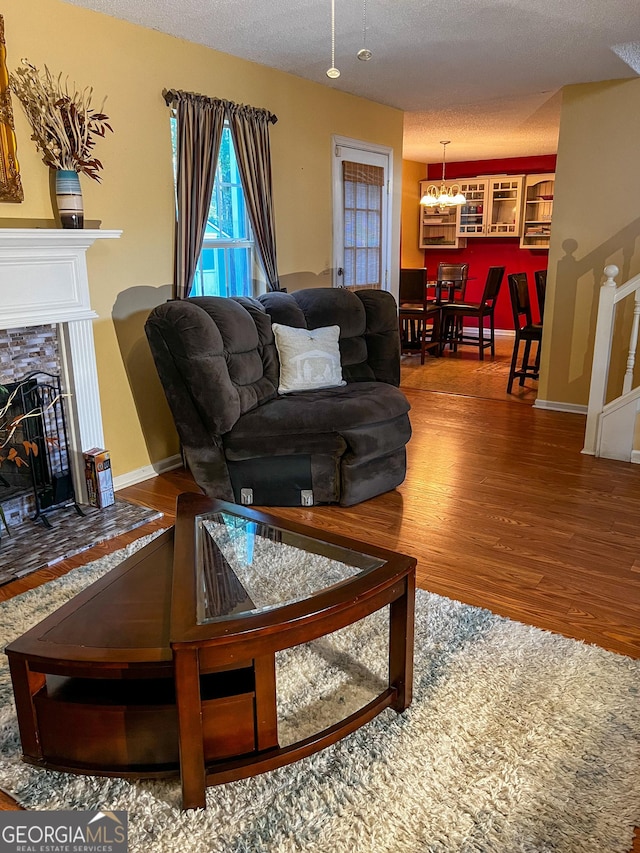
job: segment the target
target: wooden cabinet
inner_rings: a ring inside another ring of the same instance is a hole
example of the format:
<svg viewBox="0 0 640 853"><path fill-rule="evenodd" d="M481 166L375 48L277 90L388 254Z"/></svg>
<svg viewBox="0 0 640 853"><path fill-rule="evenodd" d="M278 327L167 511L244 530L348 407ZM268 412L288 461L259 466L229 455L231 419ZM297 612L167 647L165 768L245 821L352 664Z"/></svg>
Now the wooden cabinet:
<svg viewBox="0 0 640 853"><path fill-rule="evenodd" d="M517 176L494 176L489 179L488 209L485 236L490 237L515 237L520 236L521 222L522 191L524 179L523 175Z"/></svg>
<svg viewBox="0 0 640 853"><path fill-rule="evenodd" d="M457 217L457 236L484 236L486 224L487 197L488 179L467 179L459 182L460 188L467 200L466 204L459 207Z"/></svg>
<svg viewBox="0 0 640 853"><path fill-rule="evenodd" d="M459 207L435 208L420 207L419 249L464 248L468 237L488 237L493 238L520 237L520 247L548 249L555 174L533 174L529 175L494 175L456 180L467 202ZM432 182L423 180L420 184L420 198Z"/></svg>
<svg viewBox="0 0 640 853"><path fill-rule="evenodd" d="M521 248L538 249L548 249L549 245L554 193L555 174L551 173L528 175L525 180L523 214L523 225L520 243Z"/></svg>
<svg viewBox="0 0 640 853"><path fill-rule="evenodd" d="M520 235L521 209L521 199L524 175L506 176L499 175L482 177L460 181L461 190L468 202L458 209L458 235L463 236L494 237L515 237Z"/></svg>
<svg viewBox="0 0 640 853"><path fill-rule="evenodd" d="M460 248L466 246L466 240L461 240L457 232L457 207L430 208L420 205L419 238L419 248L424 249L451 248ZM422 181L420 185L420 199L424 195L427 187L433 183L432 181Z"/></svg>

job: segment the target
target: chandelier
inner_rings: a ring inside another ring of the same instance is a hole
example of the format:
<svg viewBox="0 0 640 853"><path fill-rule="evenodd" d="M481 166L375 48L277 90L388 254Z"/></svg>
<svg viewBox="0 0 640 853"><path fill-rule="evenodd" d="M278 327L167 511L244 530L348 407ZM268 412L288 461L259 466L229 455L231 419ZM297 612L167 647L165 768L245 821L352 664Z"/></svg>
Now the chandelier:
<svg viewBox="0 0 640 853"><path fill-rule="evenodd" d="M466 203L466 198L461 192L458 184L453 184L447 188L445 181L446 146L450 144L450 140L439 142L443 147L442 182L439 188L432 184L428 186L424 195L420 200L420 204L427 207L449 207L462 205Z"/></svg>

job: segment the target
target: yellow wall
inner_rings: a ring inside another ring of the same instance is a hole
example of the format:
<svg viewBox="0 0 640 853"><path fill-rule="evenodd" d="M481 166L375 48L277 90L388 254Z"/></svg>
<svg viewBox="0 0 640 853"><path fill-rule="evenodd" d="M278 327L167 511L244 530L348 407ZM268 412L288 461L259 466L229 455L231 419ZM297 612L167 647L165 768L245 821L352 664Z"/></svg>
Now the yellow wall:
<svg viewBox="0 0 640 853"><path fill-rule="evenodd" d="M427 168L426 164L408 160L404 160L402 170L401 258L400 265L404 268L413 268L424 267L425 260L424 251L418 248L419 240L419 181L426 179Z"/></svg>
<svg viewBox="0 0 640 853"><path fill-rule="evenodd" d="M92 306L99 316L94 325L106 446L110 451L116 477L176 454L178 448L176 434L149 355L142 325L150 309L170 296L174 222L169 113L161 94L163 88L183 89L266 108L279 117L271 132L278 257L281 278L287 288L331 284L332 226L331 136L337 134L394 148L392 280L396 280L399 249L401 189L402 112L153 31L54 0L4 0L3 9L9 69L13 71L23 57L96 91L96 107L107 94L105 108L115 132L97 143L96 156L105 164L100 185L81 175L87 225L98 219L104 229L123 229L120 240L99 241L87 252ZM36 151L20 105L14 97L18 153L25 196L23 204L0 204L0 226L29 227L41 221L54 227L48 172Z"/></svg>
<svg viewBox="0 0 640 853"><path fill-rule="evenodd" d="M640 272L640 160L638 145L640 137L640 78L571 86L564 88L559 139L542 359L538 398L545 401L587 405L599 291L605 265L614 263L621 269L618 284ZM613 356L613 369L619 373L626 355L621 351Z"/></svg>

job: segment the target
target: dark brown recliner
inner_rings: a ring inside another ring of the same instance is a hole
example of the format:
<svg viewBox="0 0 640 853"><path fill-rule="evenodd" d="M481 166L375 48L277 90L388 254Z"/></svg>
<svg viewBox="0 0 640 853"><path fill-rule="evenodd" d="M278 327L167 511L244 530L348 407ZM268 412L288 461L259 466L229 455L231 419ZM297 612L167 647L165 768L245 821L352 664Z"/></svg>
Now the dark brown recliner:
<svg viewBox="0 0 640 853"><path fill-rule="evenodd" d="M187 463L198 485L210 496L232 501L277 506L325 503L352 505L399 486L406 474L405 446L410 437L409 403L399 388L400 351L396 302L389 293L375 290L350 291L323 287L291 293L271 292L257 299L201 297L170 301L153 309L144 328L174 418ZM278 395L279 363L271 325L272 321L288 326L313 329L331 325L340 326L340 353L345 386Z"/></svg>

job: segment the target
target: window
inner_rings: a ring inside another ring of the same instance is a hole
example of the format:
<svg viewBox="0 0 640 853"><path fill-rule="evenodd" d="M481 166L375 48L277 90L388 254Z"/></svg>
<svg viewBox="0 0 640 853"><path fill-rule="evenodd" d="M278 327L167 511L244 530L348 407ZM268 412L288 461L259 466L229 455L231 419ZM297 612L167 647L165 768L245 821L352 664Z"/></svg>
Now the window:
<svg viewBox="0 0 640 853"><path fill-rule="evenodd" d="M211 201L202 250L189 296L253 296L254 243L246 208L243 191L230 129L226 125L223 131ZM176 121L172 117L171 125L175 174L176 156Z"/></svg>
<svg viewBox="0 0 640 853"><path fill-rule="evenodd" d="M344 160L343 165L344 221L344 286L350 287L381 288L382 248L382 190L384 183L384 169L378 166L352 162Z"/></svg>

